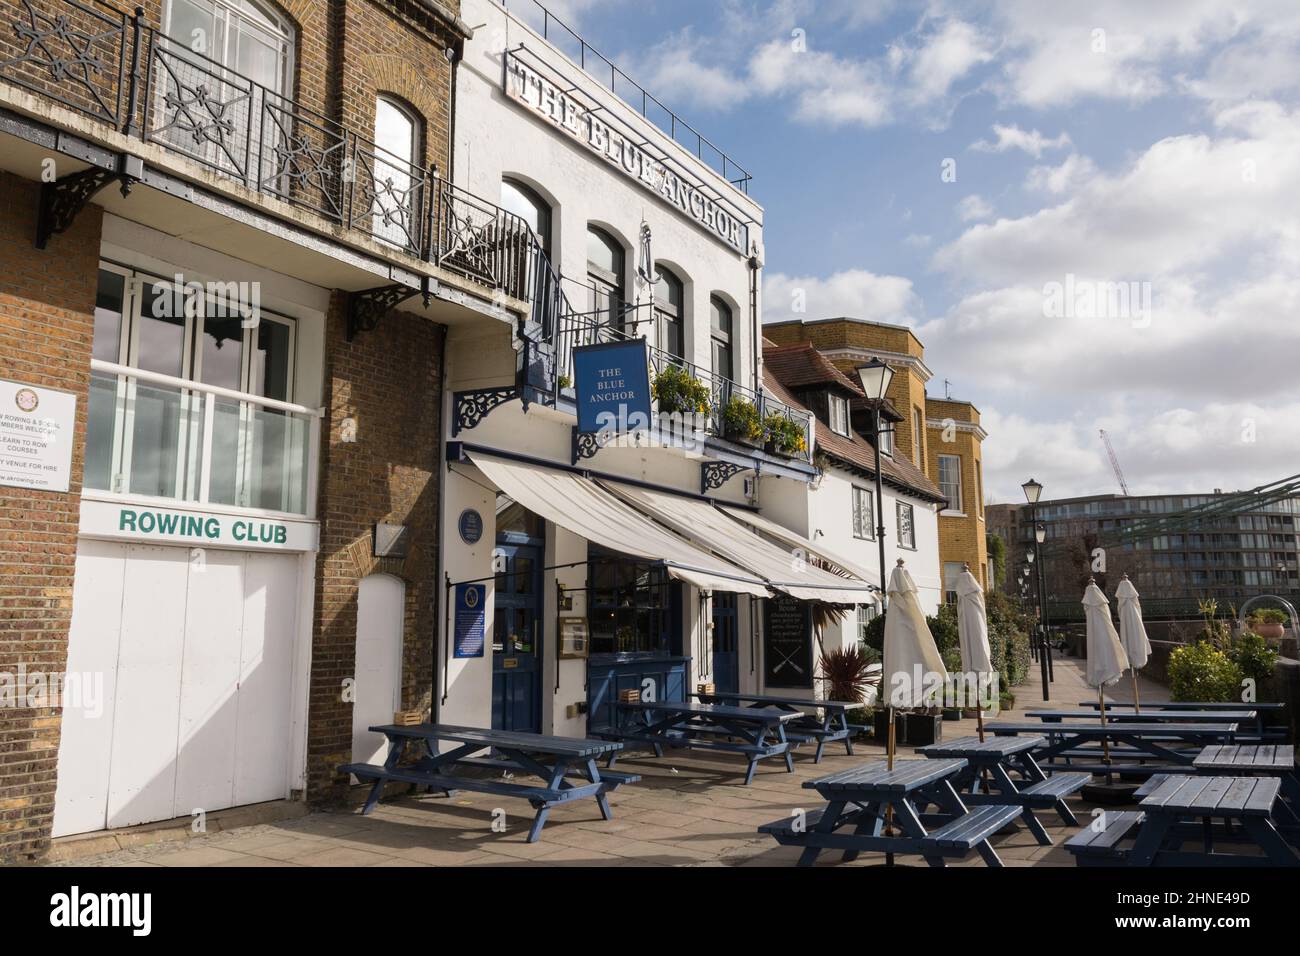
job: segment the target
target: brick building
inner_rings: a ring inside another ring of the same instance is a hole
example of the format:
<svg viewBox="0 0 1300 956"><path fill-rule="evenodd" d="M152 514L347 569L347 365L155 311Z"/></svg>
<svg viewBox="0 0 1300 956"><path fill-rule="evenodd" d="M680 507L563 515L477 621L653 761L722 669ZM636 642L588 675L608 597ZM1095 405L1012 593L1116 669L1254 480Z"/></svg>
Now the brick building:
<svg viewBox="0 0 1300 956"><path fill-rule="evenodd" d="M449 327L514 320L528 312L530 247L501 227L508 215L451 187L452 97L467 29L454 2L428 0L149 0L141 13L98 0L0 0L0 442L0 689L0 861L41 860L52 838L290 797L329 801L346 785L336 766L369 756L363 728L401 709L429 709L442 592L439 538L443 346ZM465 249L464 224L498 237L495 254ZM41 692L57 675L63 694Z"/></svg>
<svg viewBox="0 0 1300 956"><path fill-rule="evenodd" d="M894 459L904 458L941 489L949 504L938 516L939 549L946 599L955 600L953 582L966 563L988 589L990 585L983 493L982 444L987 434L981 426L979 410L970 402L930 397L925 389L934 374L924 361L924 345L907 327L843 317L819 320L766 323L764 336L777 346L803 342L811 344L843 372L854 378L854 369L875 356L887 362L895 372L887 397L898 415L889 449Z"/></svg>

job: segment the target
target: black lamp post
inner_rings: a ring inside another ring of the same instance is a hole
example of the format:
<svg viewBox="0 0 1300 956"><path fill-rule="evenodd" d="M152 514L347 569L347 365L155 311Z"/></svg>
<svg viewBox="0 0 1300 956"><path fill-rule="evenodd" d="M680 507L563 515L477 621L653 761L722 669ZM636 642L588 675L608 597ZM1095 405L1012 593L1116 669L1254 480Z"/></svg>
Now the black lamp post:
<svg viewBox="0 0 1300 956"><path fill-rule="evenodd" d="M1047 614L1042 563L1039 559L1037 579L1039 602L1039 654L1040 674L1044 701L1050 700L1050 676L1048 659L1050 652L1046 634ZM1032 562L1035 557L1041 559L1041 545L1045 535L1045 529L1038 524L1036 517L1036 506L1040 499L1043 486L1031 477L1022 487L1030 507L1030 519L1034 529L1034 550L1026 556Z"/></svg>
<svg viewBox="0 0 1300 956"><path fill-rule="evenodd" d="M887 608L887 572L885 548L885 530L883 522L883 487L881 473L881 441L883 433L889 429L882 429L881 407L894 374L892 368L878 358L874 357L856 369L862 387L871 406L873 441L875 452L875 467L876 535L878 543L882 600L882 608Z"/></svg>
<svg viewBox="0 0 1300 956"><path fill-rule="evenodd" d="M1046 585L1046 577L1045 564L1041 559L1041 550L1038 564L1039 582L1042 603L1043 645L1046 658L1049 683L1054 681L1054 666L1051 651ZM1038 522L1035 526L1035 536L1036 548L1040 549L1046 538L1046 528L1044 523Z"/></svg>

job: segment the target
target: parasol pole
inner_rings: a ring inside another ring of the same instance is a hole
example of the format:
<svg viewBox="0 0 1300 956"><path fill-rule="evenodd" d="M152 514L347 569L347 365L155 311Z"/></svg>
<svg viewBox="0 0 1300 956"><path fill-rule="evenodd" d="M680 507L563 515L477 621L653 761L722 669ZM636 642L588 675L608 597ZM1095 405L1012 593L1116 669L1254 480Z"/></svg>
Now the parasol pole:
<svg viewBox="0 0 1300 956"><path fill-rule="evenodd" d="M1109 784L1112 775L1109 770L1110 764L1109 740L1105 730L1107 725L1105 705L1103 689L1099 685L1098 693L1100 720L1103 731L1102 741L1103 747L1103 762L1107 768L1106 778Z"/></svg>
<svg viewBox="0 0 1300 956"><path fill-rule="evenodd" d="M1131 673L1134 697L1135 713L1140 714L1140 702L1138 684L1136 672L1136 668L1131 668Z"/></svg>
<svg viewBox="0 0 1300 956"><path fill-rule="evenodd" d="M896 746L895 723L895 709L891 703L888 708L887 755L887 769L892 772L894 765ZM893 837L893 805L889 804L886 808L886 824L885 833L886 837ZM886 866L893 866L895 862L893 852L886 852Z"/></svg>

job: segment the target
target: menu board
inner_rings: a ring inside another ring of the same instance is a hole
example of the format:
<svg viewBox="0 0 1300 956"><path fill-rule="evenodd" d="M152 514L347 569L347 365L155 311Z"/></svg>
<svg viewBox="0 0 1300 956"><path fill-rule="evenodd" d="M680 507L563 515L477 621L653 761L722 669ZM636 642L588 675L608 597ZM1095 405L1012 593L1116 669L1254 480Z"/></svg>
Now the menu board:
<svg viewBox="0 0 1300 956"><path fill-rule="evenodd" d="M783 595L765 599L764 660L765 687L813 688L812 633L811 604Z"/></svg>
<svg viewBox="0 0 1300 956"><path fill-rule="evenodd" d="M76 410L76 397L70 393L0 380L0 485L66 493L69 489Z"/></svg>

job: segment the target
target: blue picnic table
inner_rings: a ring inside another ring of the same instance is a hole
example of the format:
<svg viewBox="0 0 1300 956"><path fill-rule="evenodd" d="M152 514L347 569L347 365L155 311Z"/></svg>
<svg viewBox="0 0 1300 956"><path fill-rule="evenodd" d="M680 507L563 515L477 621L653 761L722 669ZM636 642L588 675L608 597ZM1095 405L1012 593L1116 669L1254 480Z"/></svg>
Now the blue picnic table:
<svg viewBox="0 0 1300 956"><path fill-rule="evenodd" d="M641 779L635 775L599 771L597 760L616 754L622 746L616 742L441 724L371 726L370 731L384 734L390 747L383 765L355 763L342 766L339 771L375 781L361 813L371 814L388 782L399 782L443 791L449 796L461 789L526 799L537 810L526 840L536 842L552 807L586 797L594 797L604 820L613 818L607 794L623 784ZM412 763L403 763L412 744L423 749ZM502 776L491 777L466 773L470 770L502 771ZM541 785L516 780L518 776L541 778ZM450 750L439 754L440 741L456 745Z"/></svg>
<svg viewBox="0 0 1300 956"><path fill-rule="evenodd" d="M1020 805L992 804L969 808L952 785L951 778L969 765L965 759L897 759L892 770L886 761L873 761L804 784L804 788L815 789L827 802L825 808L797 814L759 826L759 832L770 835L782 845L803 847L797 865L810 866L824 849L843 850L843 861L852 861L863 851L922 856L930 866L944 867L948 858L965 856L976 850L988 866L999 867L1003 864L987 839L1023 813ZM929 803L941 808L938 814L921 813Z"/></svg>
<svg viewBox="0 0 1300 956"><path fill-rule="evenodd" d="M1272 819L1278 802L1281 783L1277 777L1169 775L1140 801L1139 810L1103 814L1097 821L1065 844L1080 866L1267 866L1300 867L1300 856L1279 833ZM1257 848L1263 855L1224 851L1245 845ZM1131 849L1121 845L1122 841L1135 834Z"/></svg>
<svg viewBox="0 0 1300 956"><path fill-rule="evenodd" d="M1255 731L1261 740L1274 737L1284 739L1287 733L1286 727L1266 727L1264 721L1265 715L1282 713L1285 709L1287 704L1276 702L1170 702L1162 701L1149 706L1164 711L1202 711L1215 712L1238 711L1247 709L1255 712ZM1106 701L1106 707L1108 718L1113 711L1141 710L1135 704ZM1079 703L1080 708L1089 708L1095 711L1100 709L1100 703L1096 699Z"/></svg>
<svg viewBox="0 0 1300 956"><path fill-rule="evenodd" d="M1033 751L1046 741L1040 736L994 736L981 741L976 735L917 748L917 752L930 759L963 758L968 765L951 779L965 803L976 806L986 804L1015 804L1022 807L1021 818L1040 845L1052 845L1052 839L1035 815L1034 810L1054 810L1067 826L1078 826L1078 820L1065 801L1066 797L1082 789L1091 779L1091 774L1082 772L1062 773L1047 776L1034 758Z"/></svg>
<svg viewBox="0 0 1300 956"><path fill-rule="evenodd" d="M848 756L854 756L847 711L863 706L860 702L837 700L812 700L789 696L716 691L712 693L700 693L691 695L707 703L718 702L753 708L773 707L796 714L796 719L786 726L786 738L792 743L817 742L813 763L820 763L826 743L843 740ZM805 709L819 710L820 715L807 713Z"/></svg>
<svg viewBox="0 0 1300 956"><path fill-rule="evenodd" d="M1130 710L1106 711L1106 723L1141 723L1148 722L1201 723L1246 722L1255 720L1258 714L1255 710L1240 705L1235 710L1144 709L1139 712ZM1025 717L1041 720L1046 723L1060 723L1067 720L1083 720L1095 722L1099 720L1098 712L1062 709L1058 710L1031 710L1024 713Z"/></svg>
<svg viewBox="0 0 1300 956"><path fill-rule="evenodd" d="M1236 722L1208 723L1153 722L1149 722L1029 724L1025 723L996 722L986 725L986 732L999 736L1036 735L1047 737L1046 742L1035 748L1035 757L1045 764L1048 773L1064 770L1086 770L1096 773L1111 773L1117 770L1115 761L1141 761L1142 765L1124 766L1124 772L1134 774L1152 774L1169 765L1190 767L1195 757L1203 747L1231 741L1238 726ZM1103 740L1110 748L1111 763L1101 762ZM1078 760L1095 760L1099 762L1078 764ZM1066 762L1056 765L1058 759Z"/></svg>
<svg viewBox="0 0 1300 956"><path fill-rule="evenodd" d="M694 701L666 702L619 702L620 718L617 727L605 733L625 744L632 743L650 747L659 758L665 747L710 750L745 754L748 760L744 784L751 783L759 760L774 756L783 756L789 773L794 769L785 727L799 717L799 713L772 707L743 707ZM607 767L613 767L619 755L616 751L608 756Z"/></svg>

